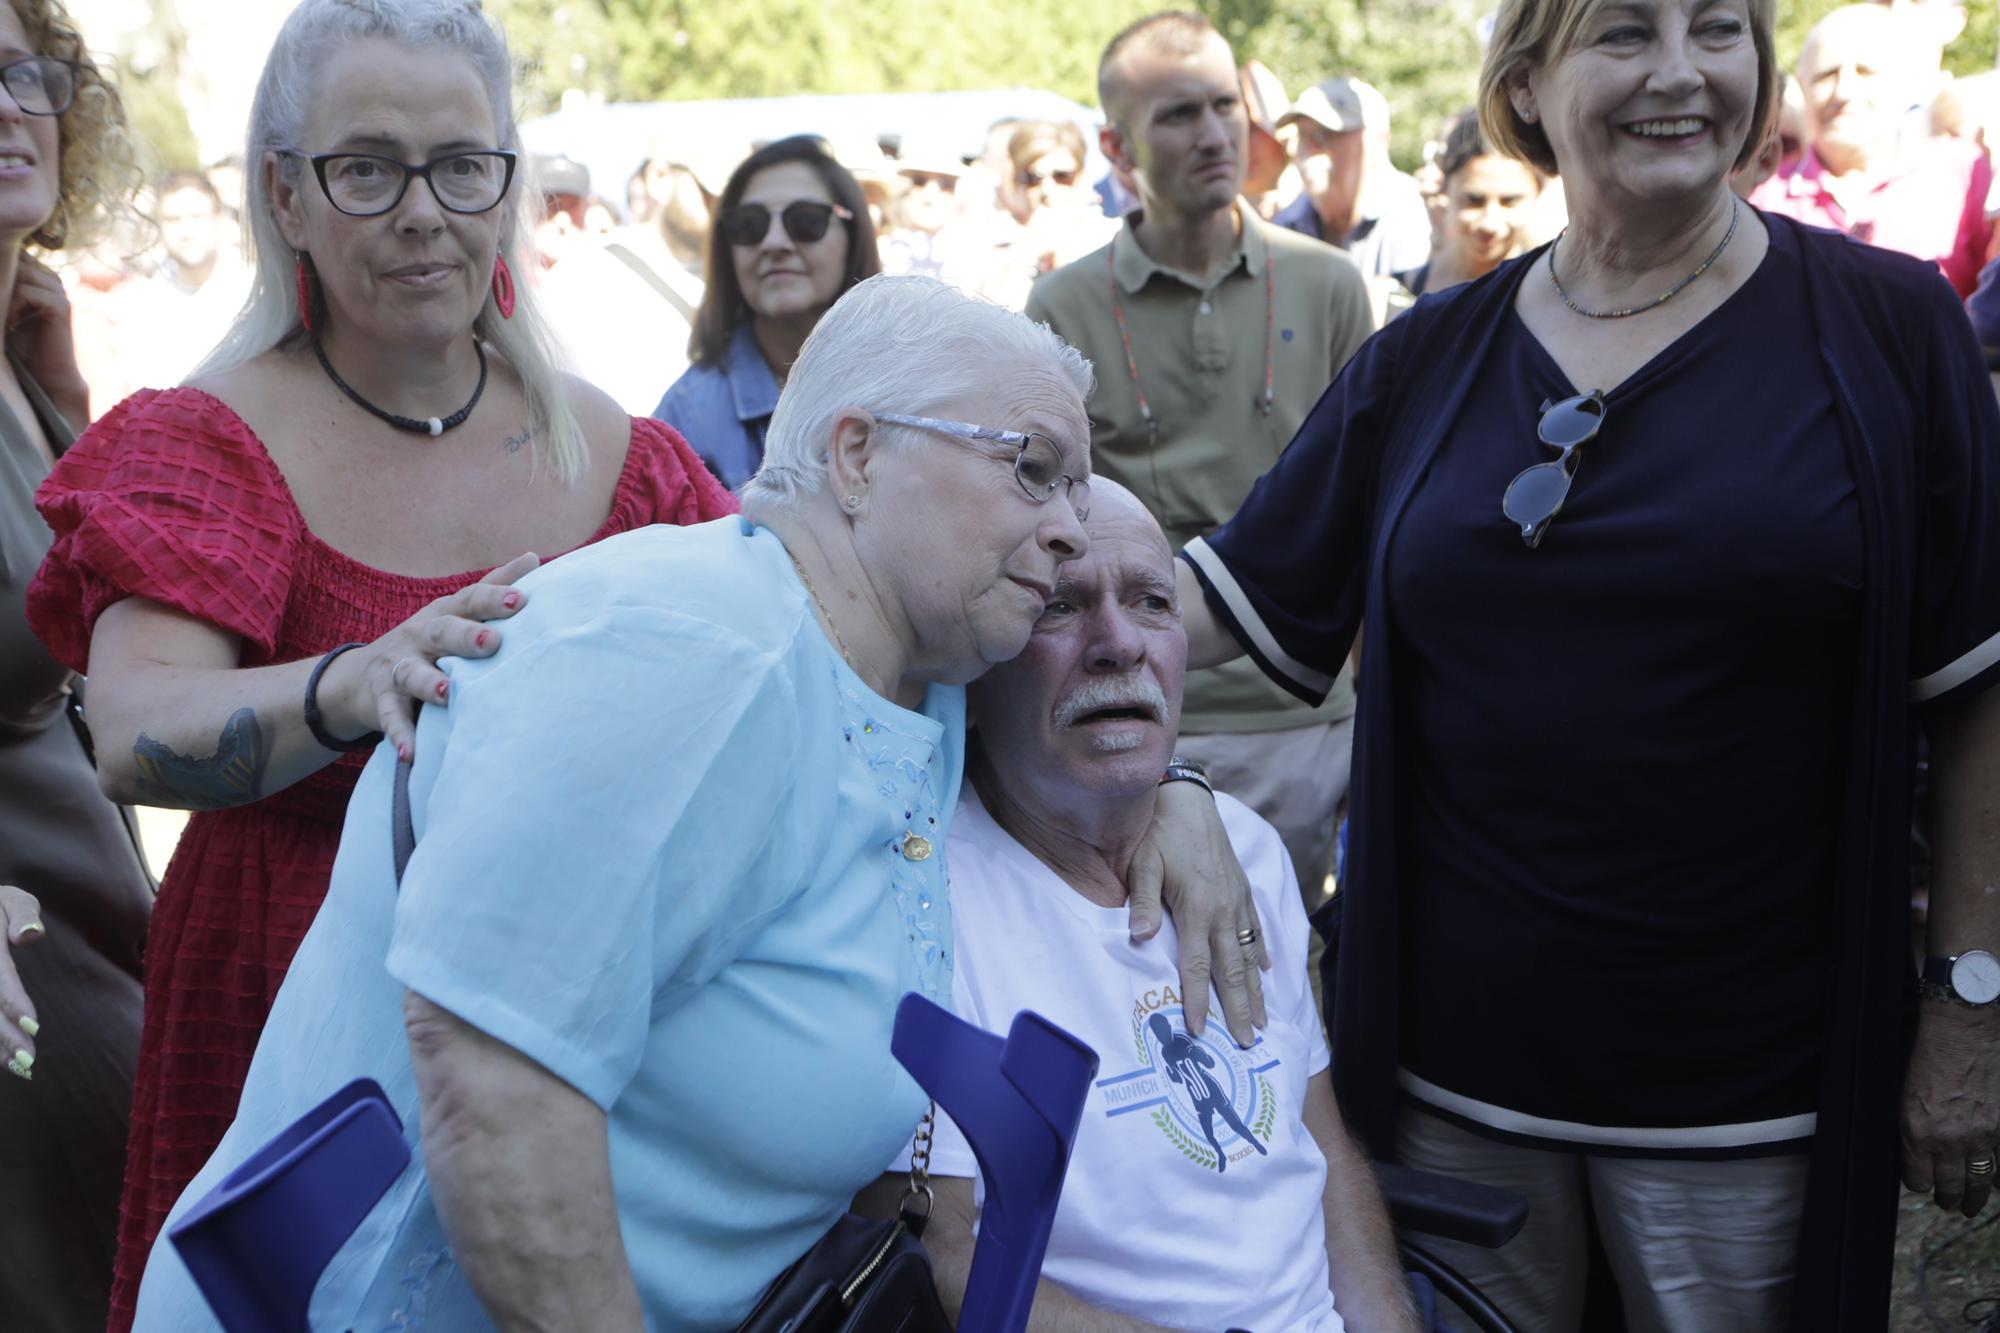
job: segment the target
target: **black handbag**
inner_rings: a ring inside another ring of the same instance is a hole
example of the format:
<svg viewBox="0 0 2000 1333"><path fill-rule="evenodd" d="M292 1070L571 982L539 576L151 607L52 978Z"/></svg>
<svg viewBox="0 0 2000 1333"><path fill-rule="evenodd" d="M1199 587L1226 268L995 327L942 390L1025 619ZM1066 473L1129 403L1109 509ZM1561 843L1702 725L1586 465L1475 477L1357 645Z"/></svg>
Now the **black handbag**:
<svg viewBox="0 0 2000 1333"><path fill-rule="evenodd" d="M904 1217L885 1223L849 1213L837 1220L824 1236L769 1287L736 1333L948 1333L952 1326L937 1295L927 1257L914 1229Z"/></svg>
<svg viewBox="0 0 2000 1333"><path fill-rule="evenodd" d="M927 1169L935 1107L933 1103L920 1122L913 1143L910 1184L894 1221L881 1221L847 1213L768 1287L736 1333L952 1333L952 1324L936 1292L928 1258L920 1242L932 1205ZM416 843L409 797L410 763L405 759L397 764L392 799L392 849L398 886Z"/></svg>
<svg viewBox="0 0 2000 1333"><path fill-rule="evenodd" d="M886 1222L846 1213L799 1259L773 1282L735 1333L951 1333L952 1325L937 1295L927 1255L919 1242L934 1203L926 1174L936 1107L934 1102L926 1111L913 1138L909 1184L895 1220Z"/></svg>

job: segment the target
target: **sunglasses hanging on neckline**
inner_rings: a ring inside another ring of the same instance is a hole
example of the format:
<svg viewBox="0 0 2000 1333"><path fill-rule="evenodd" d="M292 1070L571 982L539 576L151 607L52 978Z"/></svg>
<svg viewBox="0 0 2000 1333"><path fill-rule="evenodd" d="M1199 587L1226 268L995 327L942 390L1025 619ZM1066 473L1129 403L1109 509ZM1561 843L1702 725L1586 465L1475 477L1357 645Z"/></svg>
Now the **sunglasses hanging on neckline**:
<svg viewBox="0 0 2000 1333"><path fill-rule="evenodd" d="M1543 400L1537 434L1542 443L1559 451L1559 458L1530 466L1517 475L1503 493L1502 510L1508 520L1518 526L1525 545L1537 549L1566 500L1580 460L1580 448L1599 434L1606 416L1605 395L1600 389L1554 402Z"/></svg>

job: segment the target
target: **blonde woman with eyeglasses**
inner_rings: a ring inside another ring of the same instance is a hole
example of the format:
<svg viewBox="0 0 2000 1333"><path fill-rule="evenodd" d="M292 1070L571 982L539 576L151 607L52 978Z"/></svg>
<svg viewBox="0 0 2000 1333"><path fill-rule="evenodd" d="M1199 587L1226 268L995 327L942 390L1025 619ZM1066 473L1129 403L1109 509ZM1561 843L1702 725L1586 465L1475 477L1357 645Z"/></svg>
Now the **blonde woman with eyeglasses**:
<svg viewBox="0 0 2000 1333"><path fill-rule="evenodd" d="M1197 666L1248 650L1268 674L1309 699L1323 695L1362 626L1352 830L1330 996L1338 1096L1375 1153L1528 1194L1528 1227L1498 1252L1446 1245L1446 1256L1524 1327L1574 1333L1595 1225L1633 1328L1655 1330L1881 1329L1887 1322L1897 1179L1970 1216L1989 1204L2000 1124L2000 845L1990 816L2000 793L2000 414L1962 308L1933 266L1761 213L1730 193L1730 174L1757 154L1778 101L1772 0L1504 0L1480 80L1486 144L1564 181L1570 222L1558 239L1418 303L1360 351L1231 522L1187 547L1183 597ZM1930 739L1935 858L1922 997L1909 954L1911 783L1918 729Z"/></svg>

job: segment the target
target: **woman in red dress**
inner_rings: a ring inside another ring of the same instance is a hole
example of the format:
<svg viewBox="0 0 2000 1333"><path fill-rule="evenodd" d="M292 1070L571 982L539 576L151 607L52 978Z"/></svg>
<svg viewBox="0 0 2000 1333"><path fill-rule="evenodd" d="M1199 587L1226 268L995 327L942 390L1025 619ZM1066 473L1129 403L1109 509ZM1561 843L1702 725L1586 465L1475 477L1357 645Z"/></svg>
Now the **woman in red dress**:
<svg viewBox="0 0 2000 1333"><path fill-rule="evenodd" d="M184 387L136 393L97 422L52 473L37 500L57 539L29 594L29 618L58 660L91 676L90 711L102 786L118 800L195 810L160 890L145 958L145 1016L123 1204L112 1329L128 1328L139 1275L162 1219L228 1127L266 1013L326 888L348 795L376 730L407 753L412 699L445 699L437 657L490 655L526 594L509 587L536 559L650 523L692 523L734 512L736 505L670 428L625 416L605 394L557 371L529 289L509 274L532 271L522 209L537 197L516 184L510 65L502 36L470 0L403 0L364 7L308 0L288 20L264 69L251 116L248 210L257 286L233 330Z"/></svg>

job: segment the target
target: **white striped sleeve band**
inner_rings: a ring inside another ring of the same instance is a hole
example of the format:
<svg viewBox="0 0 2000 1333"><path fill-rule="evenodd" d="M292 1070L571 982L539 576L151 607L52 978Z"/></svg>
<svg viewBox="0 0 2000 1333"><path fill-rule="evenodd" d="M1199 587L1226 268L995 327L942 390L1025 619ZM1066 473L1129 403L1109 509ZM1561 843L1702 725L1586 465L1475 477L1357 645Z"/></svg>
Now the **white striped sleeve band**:
<svg viewBox="0 0 2000 1333"><path fill-rule="evenodd" d="M1186 543L1181 553L1221 598L1229 615L1261 659L1301 688L1323 698L1332 690L1334 679L1299 662L1280 647L1225 563L1200 537Z"/></svg>
<svg viewBox="0 0 2000 1333"><path fill-rule="evenodd" d="M1604 1147L1656 1150L1719 1150L1788 1142L1812 1136L1816 1127L1816 1115L1811 1113L1756 1122L1688 1127L1613 1127L1550 1119L1504 1108L1445 1090L1405 1070L1398 1070L1399 1086L1419 1101L1496 1130L1563 1143Z"/></svg>
<svg viewBox="0 0 2000 1333"><path fill-rule="evenodd" d="M1917 703L1929 701L1947 693L1982 673L2000 661L2000 634L1995 634L1945 667L1913 682L1910 689L1911 701Z"/></svg>

